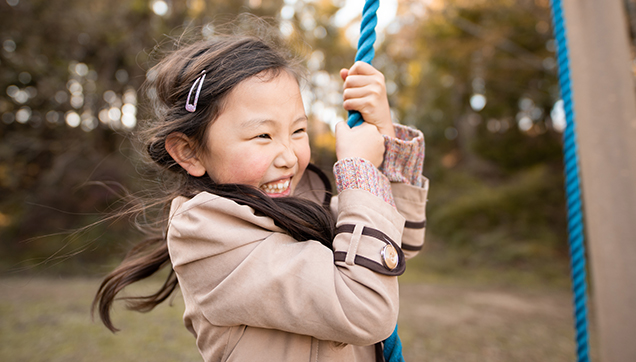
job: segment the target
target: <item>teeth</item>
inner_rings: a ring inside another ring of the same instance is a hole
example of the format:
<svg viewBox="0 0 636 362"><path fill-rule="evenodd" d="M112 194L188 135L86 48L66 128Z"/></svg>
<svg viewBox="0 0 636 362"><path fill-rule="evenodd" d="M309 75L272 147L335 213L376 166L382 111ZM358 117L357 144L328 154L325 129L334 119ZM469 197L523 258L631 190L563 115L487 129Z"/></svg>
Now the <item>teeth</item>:
<svg viewBox="0 0 636 362"><path fill-rule="evenodd" d="M270 193L280 193L287 189L289 186L289 180L285 180L277 183L271 183L263 185L261 187L265 192Z"/></svg>

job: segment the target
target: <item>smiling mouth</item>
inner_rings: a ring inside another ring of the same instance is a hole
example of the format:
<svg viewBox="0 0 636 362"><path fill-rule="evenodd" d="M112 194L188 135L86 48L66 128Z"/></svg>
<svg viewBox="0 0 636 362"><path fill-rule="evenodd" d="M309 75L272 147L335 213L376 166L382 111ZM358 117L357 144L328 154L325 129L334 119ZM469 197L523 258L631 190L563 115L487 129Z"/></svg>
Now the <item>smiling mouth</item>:
<svg viewBox="0 0 636 362"><path fill-rule="evenodd" d="M264 191L268 195L273 197L280 196L285 196L289 194L290 189L289 189L291 178L281 180L264 184L259 188Z"/></svg>

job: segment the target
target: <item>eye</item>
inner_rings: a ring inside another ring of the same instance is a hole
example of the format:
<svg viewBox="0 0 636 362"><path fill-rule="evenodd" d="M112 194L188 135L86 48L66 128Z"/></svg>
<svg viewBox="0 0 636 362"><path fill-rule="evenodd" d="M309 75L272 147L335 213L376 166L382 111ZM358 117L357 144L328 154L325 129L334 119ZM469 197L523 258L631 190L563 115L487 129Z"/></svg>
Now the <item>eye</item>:
<svg viewBox="0 0 636 362"><path fill-rule="evenodd" d="M307 131L306 128L302 128L298 129L295 132L294 130L294 134L305 133Z"/></svg>
<svg viewBox="0 0 636 362"><path fill-rule="evenodd" d="M265 134L261 134L257 136L256 137L256 138L269 139L271 139L271 136L269 134L263 133Z"/></svg>

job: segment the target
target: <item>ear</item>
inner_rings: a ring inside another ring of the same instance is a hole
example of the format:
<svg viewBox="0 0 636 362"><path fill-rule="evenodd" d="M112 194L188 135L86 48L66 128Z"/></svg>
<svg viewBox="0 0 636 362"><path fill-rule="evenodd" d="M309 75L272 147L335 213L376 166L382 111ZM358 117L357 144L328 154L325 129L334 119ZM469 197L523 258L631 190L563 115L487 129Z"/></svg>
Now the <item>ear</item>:
<svg viewBox="0 0 636 362"><path fill-rule="evenodd" d="M184 134L175 132L171 134L166 138L165 145L167 151L174 160L189 174L196 177L201 177L207 172L203 164L199 159L195 151L194 142L185 135Z"/></svg>

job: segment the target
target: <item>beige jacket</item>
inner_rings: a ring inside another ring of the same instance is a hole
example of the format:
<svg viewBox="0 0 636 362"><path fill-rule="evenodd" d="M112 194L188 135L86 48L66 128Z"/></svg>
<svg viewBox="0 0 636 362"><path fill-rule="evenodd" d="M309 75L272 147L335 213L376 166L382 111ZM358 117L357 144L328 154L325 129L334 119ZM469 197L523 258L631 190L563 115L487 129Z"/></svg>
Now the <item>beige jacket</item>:
<svg viewBox="0 0 636 362"><path fill-rule="evenodd" d="M180 197L172 202L168 240L171 258L185 302L184 324L196 337L197 346L205 361L277 362L286 361L377 361L374 344L387 338L395 328L399 304L397 275L403 272L406 258L416 254L424 242L425 207L428 184L426 180L423 188L402 184L393 184L392 189L397 209L367 191L352 189L343 191L331 204L336 209L338 233L334 240L334 252L316 241L298 242L278 228L270 218L256 215L251 208L206 192L201 193L191 199ZM319 202L328 200L320 177L309 169L294 194ZM392 268L386 266L381 253L390 243L397 249L398 265ZM399 245L405 246L404 255Z"/></svg>

